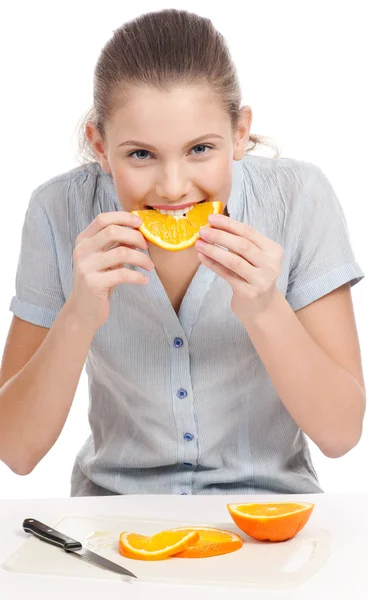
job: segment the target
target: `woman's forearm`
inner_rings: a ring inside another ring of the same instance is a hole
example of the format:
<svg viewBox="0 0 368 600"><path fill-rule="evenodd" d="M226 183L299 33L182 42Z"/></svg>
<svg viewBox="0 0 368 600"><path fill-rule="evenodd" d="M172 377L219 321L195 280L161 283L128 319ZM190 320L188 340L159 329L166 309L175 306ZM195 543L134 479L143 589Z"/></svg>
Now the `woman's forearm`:
<svg viewBox="0 0 368 600"><path fill-rule="evenodd" d="M66 303L54 323L41 345L32 357L22 369L4 384L0 390L0 459L18 474L28 474L56 442L68 416L90 344L93 338L94 332L86 329L75 318Z"/></svg>
<svg viewBox="0 0 368 600"><path fill-rule="evenodd" d="M244 324L255 348L262 361L279 396L290 414L299 427L317 444L324 454L331 457L341 456L355 446L360 439L365 408L365 391L351 374L332 359L314 340L303 326L284 297L278 292L271 308L257 320Z"/></svg>

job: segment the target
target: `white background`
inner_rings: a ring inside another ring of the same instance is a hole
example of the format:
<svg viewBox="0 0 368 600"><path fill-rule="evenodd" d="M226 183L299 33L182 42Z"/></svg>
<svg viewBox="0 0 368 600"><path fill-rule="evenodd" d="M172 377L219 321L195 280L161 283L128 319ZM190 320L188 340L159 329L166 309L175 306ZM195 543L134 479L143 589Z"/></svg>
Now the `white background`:
<svg viewBox="0 0 368 600"><path fill-rule="evenodd" d="M3 348L12 316L8 309L13 293L23 219L32 190L45 181L78 165L74 132L80 118L91 105L93 69L101 49L117 27L144 12L166 8L183 8L210 18L227 39L240 76L243 93L243 103L251 105L254 115L252 132L272 137L282 149L282 155L312 162L319 165L333 184L345 212L356 257L364 272L368 272L367 225L364 216L367 212L367 113L366 62L363 57L368 55L368 46L363 2L302 1L249 1L216 3L212 2L149 2L129 3L118 1L43 2L34 0L2 4L0 11L1 193L0 242L1 272L0 317L0 353ZM50 452L30 475L23 477L14 474L0 462L0 497L64 497L70 494L70 474L76 453L89 434L87 416L88 398L86 377L83 373L71 411L61 436ZM311 443L314 462L324 491L368 491L368 445L366 431L358 447L340 459L328 459ZM366 278L352 290L366 380L368 368L367 282Z"/></svg>

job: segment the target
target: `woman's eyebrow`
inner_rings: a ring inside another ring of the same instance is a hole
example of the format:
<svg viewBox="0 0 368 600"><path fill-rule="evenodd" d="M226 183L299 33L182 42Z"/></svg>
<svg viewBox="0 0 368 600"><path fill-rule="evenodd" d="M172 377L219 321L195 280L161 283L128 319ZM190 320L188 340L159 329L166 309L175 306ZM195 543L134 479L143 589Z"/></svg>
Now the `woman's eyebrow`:
<svg viewBox="0 0 368 600"><path fill-rule="evenodd" d="M137 146L146 148L153 151L157 152L159 150L154 146L140 141L134 140L128 140L118 145L118 147L125 146ZM200 136L189 142L185 144L184 148L191 146L199 142L205 138L220 139L224 139L223 137L217 134L213 133L209 133Z"/></svg>

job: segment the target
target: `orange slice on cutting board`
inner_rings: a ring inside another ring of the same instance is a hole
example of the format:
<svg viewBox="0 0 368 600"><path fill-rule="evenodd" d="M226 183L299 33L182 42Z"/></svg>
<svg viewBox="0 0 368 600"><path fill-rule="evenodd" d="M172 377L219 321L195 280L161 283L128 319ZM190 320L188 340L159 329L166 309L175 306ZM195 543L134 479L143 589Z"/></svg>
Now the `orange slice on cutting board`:
<svg viewBox="0 0 368 600"><path fill-rule="evenodd" d="M199 540L193 543L184 550L178 553L173 557L178 558L202 558L225 554L235 551L241 548L243 544L243 540L235 533L226 530L196 526L189 528L179 528L171 530L173 531L187 531L185 532L196 531L199 535Z"/></svg>
<svg viewBox="0 0 368 600"><path fill-rule="evenodd" d="M264 503L230 504L226 505L233 520L239 528L249 536L257 540L282 541L293 538L305 525L308 521L315 504L302 502L304 503Z"/></svg>
<svg viewBox="0 0 368 600"><path fill-rule="evenodd" d="M132 214L137 215L142 221L142 225L138 228L146 239L156 245L164 249L171 251L177 251L186 249L194 245L199 236L199 231L202 226L211 226L208 222L208 216L211 214L220 214L222 211L222 203L218 201L197 203L185 216L174 216L162 214L159 211L152 209L132 211Z"/></svg>
<svg viewBox="0 0 368 600"><path fill-rule="evenodd" d="M199 534L194 531L171 531L169 530L160 532L150 537L134 533L124 532L120 533L118 550L120 554L126 557L143 560L160 560L165 559L172 555L184 550L199 539Z"/></svg>

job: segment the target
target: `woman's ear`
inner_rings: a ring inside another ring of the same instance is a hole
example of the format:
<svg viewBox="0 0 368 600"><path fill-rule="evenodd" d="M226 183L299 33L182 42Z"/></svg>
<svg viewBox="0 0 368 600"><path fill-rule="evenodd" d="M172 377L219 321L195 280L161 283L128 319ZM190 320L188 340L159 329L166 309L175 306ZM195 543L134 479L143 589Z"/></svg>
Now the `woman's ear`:
<svg viewBox="0 0 368 600"><path fill-rule="evenodd" d="M88 121L85 128L85 132L98 161L103 169L107 174L112 174L111 170L106 154L105 147L105 143L95 124L91 121Z"/></svg>
<svg viewBox="0 0 368 600"><path fill-rule="evenodd" d="M233 160L241 160L245 153L250 134L250 131L253 117L252 110L249 106L245 106L240 109L240 114L237 129L234 136L234 147Z"/></svg>

